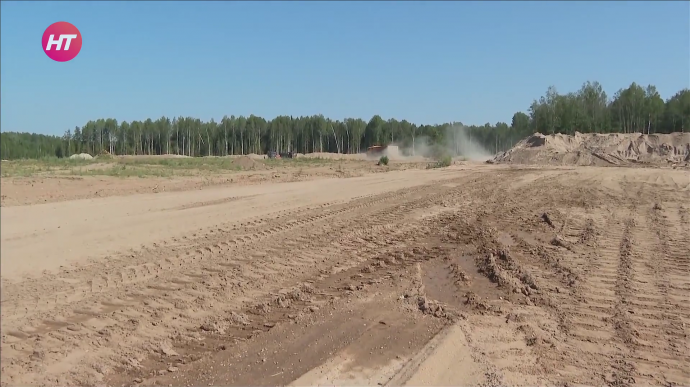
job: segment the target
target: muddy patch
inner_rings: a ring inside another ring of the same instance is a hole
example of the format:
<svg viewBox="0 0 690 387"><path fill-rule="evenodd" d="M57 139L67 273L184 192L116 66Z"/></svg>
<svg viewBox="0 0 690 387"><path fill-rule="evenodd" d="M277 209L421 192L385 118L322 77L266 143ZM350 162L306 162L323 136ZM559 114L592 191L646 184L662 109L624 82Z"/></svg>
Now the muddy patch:
<svg viewBox="0 0 690 387"><path fill-rule="evenodd" d="M427 261L422 264L422 279L426 296L429 298L459 309L467 308L467 295L469 291L482 299L491 300L500 300L501 296L497 289L497 285L482 274L475 263L479 257L458 252L441 259Z"/></svg>

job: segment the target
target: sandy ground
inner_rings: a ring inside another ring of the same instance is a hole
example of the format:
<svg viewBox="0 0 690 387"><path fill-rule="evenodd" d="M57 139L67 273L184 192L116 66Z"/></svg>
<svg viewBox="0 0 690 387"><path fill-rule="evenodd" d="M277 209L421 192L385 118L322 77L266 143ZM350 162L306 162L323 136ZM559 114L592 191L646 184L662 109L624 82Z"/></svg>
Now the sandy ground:
<svg viewBox="0 0 690 387"><path fill-rule="evenodd" d="M470 164L441 169L396 171L352 177L246 185L224 185L188 190L113 195L75 199L78 194L38 205L31 199L1 209L2 289L2 385L342 385L690 385L690 255L690 175L686 170L588 167L518 167Z"/></svg>
<svg viewBox="0 0 690 387"><path fill-rule="evenodd" d="M25 177L14 176L0 180L0 206L4 207L66 201L72 200L149 193L174 192L205 189L211 187L237 187L251 185L317 180L327 178L347 178L394 171L413 169L424 169L431 162L427 161L416 161L392 162L387 166L377 166L373 161L351 160L330 160L319 163L289 164L287 166L273 165L264 166L261 162L266 160L261 156L255 155L256 162L246 156L232 159L245 159L261 167L254 170L245 170L233 172L209 174L191 169L184 170L185 174L179 177L174 171L169 177L115 177L102 175L88 176L76 176L66 175L64 170L49 174L43 173L35 173ZM91 172L95 170L105 170L113 167L114 163L94 163L79 168ZM163 156L119 156L125 160L132 159L139 160L167 158ZM145 165L140 168L155 169L158 165ZM246 163L240 162L238 166L247 167Z"/></svg>
<svg viewBox="0 0 690 387"><path fill-rule="evenodd" d="M545 135L536 133L524 139L507 151L496 155L492 161L497 163L553 165L609 166L620 166L669 167L690 170L690 133L678 132L667 134L617 133L602 134L598 133L581 133L576 131L574 135L558 134Z"/></svg>

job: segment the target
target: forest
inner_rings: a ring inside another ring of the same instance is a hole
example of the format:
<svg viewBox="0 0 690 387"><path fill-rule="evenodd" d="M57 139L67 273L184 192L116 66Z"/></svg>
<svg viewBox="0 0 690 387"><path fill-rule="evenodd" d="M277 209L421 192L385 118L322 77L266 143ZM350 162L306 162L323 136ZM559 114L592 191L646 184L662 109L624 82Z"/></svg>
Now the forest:
<svg viewBox="0 0 690 387"><path fill-rule="evenodd" d="M66 131L62 137L31 133L4 132L0 133L0 155L3 160L51 157L65 157L77 153L124 155L184 154L190 156L222 156L254 153L263 154L269 151L306 153L317 152L358 153L373 145L395 144L405 147L422 143L439 147L447 145L459 131L464 132L462 138L481 145L491 153L507 150L520 140L535 132L572 134L577 131L583 133L639 132L652 134L687 131L686 123L690 125L690 90L686 88L664 101L653 85L644 87L635 83L609 97L598 82L585 82L578 91L561 95L552 85L539 99L533 101L526 112L516 112L510 122L487 123L482 126L466 126L459 122L431 125L420 125L392 118L385 120L377 115L366 121L360 118L332 119L319 115L303 117L279 116L269 120L256 116L225 116L218 122L211 120L207 122L191 117L162 117L143 121L121 122L114 118L100 118Z"/></svg>

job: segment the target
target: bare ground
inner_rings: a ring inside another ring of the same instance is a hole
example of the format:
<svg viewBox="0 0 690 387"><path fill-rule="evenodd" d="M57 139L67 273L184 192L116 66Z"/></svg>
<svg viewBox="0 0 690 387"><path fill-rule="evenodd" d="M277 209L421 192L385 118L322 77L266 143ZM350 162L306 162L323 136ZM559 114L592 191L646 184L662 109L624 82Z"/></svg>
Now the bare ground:
<svg viewBox="0 0 690 387"><path fill-rule="evenodd" d="M374 162L362 160L335 160L319 157L309 157L307 161L280 161L268 162L258 155L255 159L234 157L224 165L217 165L222 158L213 158L206 169L195 169L205 158L184 158L179 162L184 168L172 167L156 164L167 158L163 156L120 156L114 161L109 159L71 167L44 165L40 162L12 161L2 161L3 177L0 181L0 207L60 202L72 200L141 194L198 190L214 187L239 187L251 185L317 180L327 178L346 178L411 169L424 169L429 161L393 161L389 166L377 166ZM229 171L224 167L234 167L236 171Z"/></svg>
<svg viewBox="0 0 690 387"><path fill-rule="evenodd" d="M407 170L358 177L108 197L2 208L2 385L312 385L316 384L383 385L690 385L690 266L690 174L681 170L628 168L526 168L468 165L436 170Z"/></svg>

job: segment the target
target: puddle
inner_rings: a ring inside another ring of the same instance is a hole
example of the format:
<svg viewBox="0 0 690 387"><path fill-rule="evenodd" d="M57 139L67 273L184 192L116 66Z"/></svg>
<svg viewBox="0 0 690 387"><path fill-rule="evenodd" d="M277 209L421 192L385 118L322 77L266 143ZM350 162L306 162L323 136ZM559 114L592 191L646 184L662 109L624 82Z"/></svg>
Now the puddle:
<svg viewBox="0 0 690 387"><path fill-rule="evenodd" d="M450 259L446 260L435 260L427 262L422 266L423 276L422 278L427 296L430 298L449 305L459 307L463 306L465 302L465 294L471 291L483 298L490 299L498 299L497 286L486 277L479 272L475 264L475 258L473 255L461 254L451 254ZM454 265L468 276L468 281L463 282L457 271L453 269Z"/></svg>
<svg viewBox="0 0 690 387"><path fill-rule="evenodd" d="M444 262L428 262L422 266L424 289L428 297L443 303L456 306L462 304L462 295L456 287L454 279L450 271L448 263Z"/></svg>

